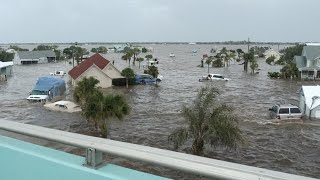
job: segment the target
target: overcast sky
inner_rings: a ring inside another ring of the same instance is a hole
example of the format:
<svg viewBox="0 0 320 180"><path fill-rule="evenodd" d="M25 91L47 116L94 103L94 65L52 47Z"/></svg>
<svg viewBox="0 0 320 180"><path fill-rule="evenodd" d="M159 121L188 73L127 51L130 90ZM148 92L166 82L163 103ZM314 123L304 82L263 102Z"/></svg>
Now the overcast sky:
<svg viewBox="0 0 320 180"><path fill-rule="evenodd" d="M172 42L227 41L231 40L235 41L244 40L249 37L253 41L276 41L297 42L320 41L320 0L111 0L0 0L0 15L1 19L0 34L0 43L51 42L130 42L152 42L163 41Z"/></svg>

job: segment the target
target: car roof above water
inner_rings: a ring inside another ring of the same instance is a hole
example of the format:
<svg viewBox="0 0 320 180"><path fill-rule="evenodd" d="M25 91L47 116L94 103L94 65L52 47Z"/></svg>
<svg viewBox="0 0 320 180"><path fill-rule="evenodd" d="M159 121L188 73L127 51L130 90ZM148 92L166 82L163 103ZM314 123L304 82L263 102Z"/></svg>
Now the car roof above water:
<svg viewBox="0 0 320 180"><path fill-rule="evenodd" d="M285 104L281 105L279 104L275 104L281 108L299 108L297 106L289 104Z"/></svg>

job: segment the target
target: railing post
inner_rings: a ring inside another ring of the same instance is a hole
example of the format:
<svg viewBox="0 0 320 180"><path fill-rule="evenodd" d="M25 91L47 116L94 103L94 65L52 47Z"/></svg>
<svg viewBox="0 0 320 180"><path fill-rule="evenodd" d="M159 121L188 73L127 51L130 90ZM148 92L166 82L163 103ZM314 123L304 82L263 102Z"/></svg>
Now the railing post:
<svg viewBox="0 0 320 180"><path fill-rule="evenodd" d="M103 159L102 152L97 150L93 148L87 148L86 151L85 163L84 166L85 166L97 169L98 168L102 165L103 165Z"/></svg>

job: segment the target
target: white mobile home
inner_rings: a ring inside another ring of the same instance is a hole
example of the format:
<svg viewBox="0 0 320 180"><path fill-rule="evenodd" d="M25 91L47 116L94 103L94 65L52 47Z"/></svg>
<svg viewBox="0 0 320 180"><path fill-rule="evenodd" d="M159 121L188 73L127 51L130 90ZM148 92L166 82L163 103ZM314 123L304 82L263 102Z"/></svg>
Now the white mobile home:
<svg viewBox="0 0 320 180"><path fill-rule="evenodd" d="M12 60L11 62L4 62L0 61L0 81L5 80L3 81L7 81L7 77L12 75L12 70L13 64Z"/></svg>
<svg viewBox="0 0 320 180"><path fill-rule="evenodd" d="M14 61L13 59L14 64L32 64L45 63L52 62L56 61L56 57L55 53L51 50L46 50L42 51L19 51L16 53L15 54Z"/></svg>
<svg viewBox="0 0 320 180"><path fill-rule="evenodd" d="M299 94L299 102L300 100L299 106L301 111L306 117L320 119L320 86L302 86L302 87Z"/></svg>

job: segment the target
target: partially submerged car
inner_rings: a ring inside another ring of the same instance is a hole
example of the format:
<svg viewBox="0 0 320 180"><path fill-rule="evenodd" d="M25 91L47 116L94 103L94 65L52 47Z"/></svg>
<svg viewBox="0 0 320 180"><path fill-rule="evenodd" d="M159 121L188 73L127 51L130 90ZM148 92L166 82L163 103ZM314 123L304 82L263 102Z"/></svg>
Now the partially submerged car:
<svg viewBox="0 0 320 180"><path fill-rule="evenodd" d="M291 119L301 119L303 115L302 114L302 113L298 107L290 104L286 104L282 105L278 104L276 104L271 108L269 109L270 115L271 118L274 119L288 120Z"/></svg>
<svg viewBox="0 0 320 180"><path fill-rule="evenodd" d="M200 82L205 81L216 81L214 80L223 81L229 81L230 79L224 77L223 75L219 74L209 74L206 76L204 76L200 79L199 80Z"/></svg>
<svg viewBox="0 0 320 180"><path fill-rule="evenodd" d="M44 105L45 108L49 110L65 112L73 113L74 112L79 112L81 111L81 107L78 105L72 102L68 101L59 101L52 103L48 103Z"/></svg>
<svg viewBox="0 0 320 180"><path fill-rule="evenodd" d="M155 78L152 76L148 74L139 74L135 75L135 82L138 84L155 84L157 80L157 78Z"/></svg>

